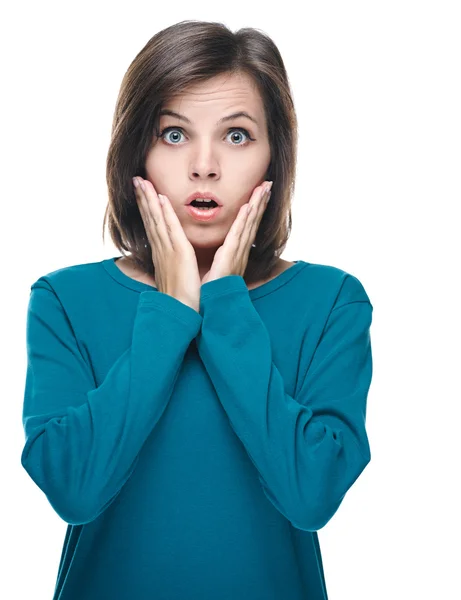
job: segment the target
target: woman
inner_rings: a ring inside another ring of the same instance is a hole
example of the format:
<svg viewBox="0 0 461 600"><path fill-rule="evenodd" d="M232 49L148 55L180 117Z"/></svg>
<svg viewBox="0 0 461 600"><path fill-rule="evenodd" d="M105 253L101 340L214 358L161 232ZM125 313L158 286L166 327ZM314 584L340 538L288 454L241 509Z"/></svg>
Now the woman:
<svg viewBox="0 0 461 600"><path fill-rule="evenodd" d="M284 64L274 43L258 30L244 29L234 34L220 23L184 21L156 34L136 57L124 77L115 112L107 165L109 233L123 256L64 268L41 277L31 287L27 328L28 363L23 414L26 441L20 462L67 525L54 600L195 599L325 600L327 596L317 531L327 524L371 458L365 425L366 403L372 372L370 329L373 307L359 279L333 266L280 260L291 226L290 200L294 189L297 129L294 108ZM197 195L205 203L212 196L220 206L215 210L188 206ZM272 181L271 197L262 191Z"/></svg>

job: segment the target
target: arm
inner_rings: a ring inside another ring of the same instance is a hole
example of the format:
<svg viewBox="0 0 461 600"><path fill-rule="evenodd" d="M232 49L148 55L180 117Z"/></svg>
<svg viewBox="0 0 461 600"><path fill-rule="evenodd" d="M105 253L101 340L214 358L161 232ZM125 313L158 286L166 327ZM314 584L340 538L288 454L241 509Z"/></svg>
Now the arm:
<svg viewBox="0 0 461 600"><path fill-rule="evenodd" d="M47 282L40 280L32 287L27 314L27 368L23 412L23 423L26 441L21 457L22 466L45 494L58 515L67 523L78 525L89 522L99 516L116 497L136 466L139 452L167 406L188 346L199 330L202 318L196 311L168 295L151 291L141 293L134 322L131 344L115 361L101 385L97 389L89 366L82 358L72 327L58 298Z"/></svg>
<svg viewBox="0 0 461 600"><path fill-rule="evenodd" d="M313 355L309 360L299 391L294 398L286 393L283 379L272 359L271 342L267 329L253 305L243 279L238 276L228 276L205 284L202 289L201 306L204 321L196 345L231 424L256 468L264 493L274 506L298 529L312 531L322 528L336 512L346 493L369 462L371 457L365 426L366 402L372 374L372 355L369 329L372 317L372 306L359 281L352 276L347 279L330 313ZM308 353L307 343L301 354Z"/></svg>

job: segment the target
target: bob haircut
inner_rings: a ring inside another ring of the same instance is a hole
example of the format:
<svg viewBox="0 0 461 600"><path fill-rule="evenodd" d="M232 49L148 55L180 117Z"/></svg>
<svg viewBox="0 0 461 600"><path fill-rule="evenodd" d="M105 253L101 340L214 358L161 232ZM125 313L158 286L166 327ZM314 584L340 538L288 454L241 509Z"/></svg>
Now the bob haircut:
<svg viewBox="0 0 461 600"><path fill-rule="evenodd" d="M127 250L134 264L143 272L155 277L155 267L149 242L133 189L132 178L138 174L146 180L145 159L159 126L159 112L169 99L184 92L187 87L223 74L247 74L255 83L263 101L269 139L271 161L264 180L273 180L270 200L261 221L249 256L244 278L247 284L269 279L291 233L291 203L295 185L298 133L297 120L289 82L282 58L274 42L265 34L254 28L244 28L233 33L223 23L188 20L173 25L155 34L133 60L123 78L116 104L112 124L111 139L106 161L106 179L108 187L108 198L103 225L103 238L107 218L110 238L124 257Z"/></svg>

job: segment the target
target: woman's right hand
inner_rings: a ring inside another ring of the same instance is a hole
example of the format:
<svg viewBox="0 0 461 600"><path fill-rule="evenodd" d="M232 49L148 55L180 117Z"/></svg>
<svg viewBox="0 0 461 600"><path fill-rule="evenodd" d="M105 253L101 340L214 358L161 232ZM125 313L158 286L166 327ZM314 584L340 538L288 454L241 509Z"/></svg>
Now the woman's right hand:
<svg viewBox="0 0 461 600"><path fill-rule="evenodd" d="M161 204L157 193L150 181L137 176L132 181L144 184L144 191L139 184L135 189L136 199L150 244L155 272L155 282L158 290L175 298L199 312L201 283L195 251L188 239L170 202L166 197L164 205Z"/></svg>

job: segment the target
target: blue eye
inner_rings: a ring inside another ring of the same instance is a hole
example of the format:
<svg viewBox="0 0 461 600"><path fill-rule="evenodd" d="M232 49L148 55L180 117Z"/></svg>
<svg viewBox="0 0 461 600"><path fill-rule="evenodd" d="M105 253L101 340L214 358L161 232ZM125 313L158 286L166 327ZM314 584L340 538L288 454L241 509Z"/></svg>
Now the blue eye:
<svg viewBox="0 0 461 600"><path fill-rule="evenodd" d="M242 133L248 138L246 142L237 144L230 144L236 146L244 146L248 145L251 141L255 141L250 135L248 131L244 128L237 127L239 128L232 128L228 130L228 134L234 132ZM164 136L172 131L179 131L184 136L183 129L180 127L175 127L171 126L164 129L159 133L157 137L164 139L168 145L178 145L178 144L166 141Z"/></svg>

